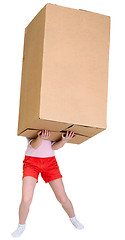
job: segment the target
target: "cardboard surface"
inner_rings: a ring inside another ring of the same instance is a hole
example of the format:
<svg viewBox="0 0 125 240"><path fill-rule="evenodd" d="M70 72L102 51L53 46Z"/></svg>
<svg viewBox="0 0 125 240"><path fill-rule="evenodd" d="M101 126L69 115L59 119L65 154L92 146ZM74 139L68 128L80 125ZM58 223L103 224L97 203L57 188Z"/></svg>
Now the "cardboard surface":
<svg viewBox="0 0 125 240"><path fill-rule="evenodd" d="M52 139L60 137L60 131L72 130L77 134L76 138L72 139L71 143L80 143L106 129L107 125L107 103L108 81L108 68L109 50L110 28L110 17L103 15L78 9L74 9L48 3L42 9L25 29L25 35L23 59L22 71L21 88L19 116L18 127L18 135L30 137L34 136L36 129L46 129L52 132L57 132L58 137L52 134Z"/></svg>
<svg viewBox="0 0 125 240"><path fill-rule="evenodd" d="M45 36L43 64L41 93L40 116L41 119L45 118L58 121L69 122L76 124L106 128L106 118L107 96L108 72L108 58L109 36L110 17L98 14L60 6L48 4L46 8Z"/></svg>
<svg viewBox="0 0 125 240"><path fill-rule="evenodd" d="M45 23L45 8L46 10L45 6L27 27L25 30L24 43L23 61L22 68L21 88L20 97L19 121L18 122L18 134L28 127L30 123L39 118L40 102L40 96L41 92L40 91L42 82L41 81L42 68L43 56L44 33Z"/></svg>

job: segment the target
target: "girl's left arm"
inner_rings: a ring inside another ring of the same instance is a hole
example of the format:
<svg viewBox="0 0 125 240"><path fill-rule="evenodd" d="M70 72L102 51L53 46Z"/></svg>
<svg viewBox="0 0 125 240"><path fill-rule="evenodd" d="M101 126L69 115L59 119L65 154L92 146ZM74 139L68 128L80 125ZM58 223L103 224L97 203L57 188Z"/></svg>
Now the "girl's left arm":
<svg viewBox="0 0 125 240"><path fill-rule="evenodd" d="M68 130L65 137L63 133L62 132L62 136L61 140L58 141L53 144L52 147L53 150L57 150L62 147L63 147L65 143L66 143L70 140L76 136L75 134L74 136L74 132L70 131L72 132L68 132Z"/></svg>
<svg viewBox="0 0 125 240"><path fill-rule="evenodd" d="M64 146L64 145L67 141L62 139L56 142L51 146L53 150L57 150L62 147Z"/></svg>

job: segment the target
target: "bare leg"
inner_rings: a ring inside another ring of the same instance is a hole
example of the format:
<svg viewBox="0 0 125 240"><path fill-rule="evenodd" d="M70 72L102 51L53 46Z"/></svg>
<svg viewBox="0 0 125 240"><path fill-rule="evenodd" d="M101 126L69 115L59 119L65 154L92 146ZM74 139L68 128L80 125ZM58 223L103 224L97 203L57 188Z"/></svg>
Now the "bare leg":
<svg viewBox="0 0 125 240"><path fill-rule="evenodd" d="M57 199L61 204L63 208L66 212L70 218L74 217L75 215L74 211L73 206L70 200L67 196L65 192L64 185L62 179L63 178L59 178L49 182L50 185Z"/></svg>
<svg viewBox="0 0 125 240"><path fill-rule="evenodd" d="M28 215L30 205L32 201L33 195L37 180L35 178L28 176L23 178L22 191L22 198L19 208L19 224L25 224L26 219Z"/></svg>

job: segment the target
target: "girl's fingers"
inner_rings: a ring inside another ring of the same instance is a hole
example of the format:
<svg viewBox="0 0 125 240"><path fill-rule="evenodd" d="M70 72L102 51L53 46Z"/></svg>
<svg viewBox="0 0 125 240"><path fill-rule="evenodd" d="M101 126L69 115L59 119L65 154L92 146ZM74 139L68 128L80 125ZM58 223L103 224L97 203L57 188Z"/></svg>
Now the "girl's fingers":
<svg viewBox="0 0 125 240"><path fill-rule="evenodd" d="M69 132L69 138L71 133L72 132Z"/></svg>
<svg viewBox="0 0 125 240"><path fill-rule="evenodd" d="M63 132L62 134L62 138L70 139L74 137L75 137L74 132L70 131L67 131L66 135L65 137ZM43 137L49 137L50 135L50 131L48 130L42 130L38 132L38 135L41 135Z"/></svg>
<svg viewBox="0 0 125 240"><path fill-rule="evenodd" d="M43 130L43 134L42 135L43 137L47 137L47 139L50 135L50 131L48 130Z"/></svg>
<svg viewBox="0 0 125 240"><path fill-rule="evenodd" d="M65 137L63 132L62 134L62 138L65 139L66 139L66 135Z"/></svg>
<svg viewBox="0 0 125 240"><path fill-rule="evenodd" d="M42 130L42 136L43 138L45 134L45 130Z"/></svg>
<svg viewBox="0 0 125 240"><path fill-rule="evenodd" d="M45 130L45 137L47 137L47 130Z"/></svg>
<svg viewBox="0 0 125 240"><path fill-rule="evenodd" d="M74 132L71 131L69 135L69 138L73 138L72 137L74 133Z"/></svg>
<svg viewBox="0 0 125 240"><path fill-rule="evenodd" d="M68 138L70 139L74 137L74 132L71 131L69 134Z"/></svg>
<svg viewBox="0 0 125 240"><path fill-rule="evenodd" d="M39 131L38 133L38 137L40 135L42 131Z"/></svg>
<svg viewBox="0 0 125 240"><path fill-rule="evenodd" d="M50 134L50 131L47 130L47 136L51 135Z"/></svg>
<svg viewBox="0 0 125 240"><path fill-rule="evenodd" d="M71 137L73 132L71 131L69 135Z"/></svg>
<svg viewBox="0 0 125 240"><path fill-rule="evenodd" d="M50 131L48 130L40 130L40 132L39 130L37 134L39 135L37 136L42 135L40 136L44 138L45 137L49 137L50 135Z"/></svg>

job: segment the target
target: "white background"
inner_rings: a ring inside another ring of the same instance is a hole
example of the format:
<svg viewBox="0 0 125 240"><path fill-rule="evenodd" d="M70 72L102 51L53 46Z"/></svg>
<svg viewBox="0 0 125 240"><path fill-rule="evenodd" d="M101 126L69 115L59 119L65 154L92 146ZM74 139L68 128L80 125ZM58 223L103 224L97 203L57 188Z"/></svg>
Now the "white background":
<svg viewBox="0 0 125 240"><path fill-rule="evenodd" d="M70 222L68 216L56 199L49 185L44 183L40 176L39 181L35 189L33 200L27 220L27 227L21 239L35 239L39 240L44 239L48 240L51 239L57 240L72 239L97 240L116 239L125 240L125 197L124 193L125 189L125 157L124 142L125 131L124 127L125 121L125 83L125 18L123 1L99 0L55 1L50 2L60 5L100 13L111 17L110 53L109 64L108 106L107 111L107 130L99 134L87 141L79 145L67 144L61 149L56 151L55 154L62 173L66 192L73 204L77 218L84 224L84 230L77 230ZM7 239L11 239L11 233L17 228L18 222L18 210L21 199L22 183L22 173L23 159L27 144L27 140L23 137L18 137L17 132L19 103L22 65L24 34L24 29L38 12L39 12L48 1L16 0L5 0L0 7L0 108L0 118L1 132L0 155L1 159L0 170L0 237L2 240Z"/></svg>

